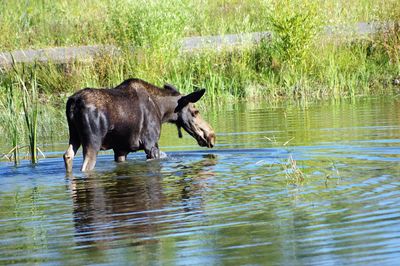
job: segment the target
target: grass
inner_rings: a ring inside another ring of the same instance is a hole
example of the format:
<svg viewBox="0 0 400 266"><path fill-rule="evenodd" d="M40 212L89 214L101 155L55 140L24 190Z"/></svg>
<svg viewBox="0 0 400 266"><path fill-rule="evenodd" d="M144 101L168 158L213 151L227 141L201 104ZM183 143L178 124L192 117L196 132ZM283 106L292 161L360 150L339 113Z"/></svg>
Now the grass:
<svg viewBox="0 0 400 266"><path fill-rule="evenodd" d="M284 173L287 184L294 185L298 186L303 185L306 179L306 176L301 169L301 168L298 167L297 162L292 156L292 152L289 148L289 144L293 139L294 141L294 137L293 137L286 141L282 143L278 142L274 135L272 138L270 138L265 136L264 138L272 145L278 147L285 147L286 151L289 155L286 161L277 163L279 166Z"/></svg>
<svg viewBox="0 0 400 266"><path fill-rule="evenodd" d="M23 94L22 104L23 108L23 112L26 124L29 142L29 148L30 156L32 164L36 164L38 161L37 150L38 152L37 141L38 115L39 109L37 90L37 84L36 75L32 72L30 79L30 83L28 86L26 81L18 75L18 85L22 88Z"/></svg>
<svg viewBox="0 0 400 266"><path fill-rule="evenodd" d="M128 77L139 77L160 85L167 82L172 83L185 92L191 91L192 84L207 87L210 102L222 99L255 98L270 101L282 99L305 98L351 97L373 93L392 93L393 89L386 81L400 72L398 47L400 31L395 28L385 34L358 40L348 36L328 40L321 35L324 25L346 24L369 20L399 21L400 5L395 1L353 1L350 6L346 1L320 2L306 0L284 1L206 1L129 1L86 1L82 4L77 1L57 1L52 5L47 5L47 0L27 1L4 1L0 6L0 30L8 37L0 40L0 50L13 50L21 48L40 48L44 47L95 44L114 44L122 49L121 57L115 58L99 57L93 63L84 65L74 61L66 66L44 65L37 71L38 82L43 84L43 95L66 95L83 87L112 87ZM208 50L194 54L178 52L181 38L187 36L263 31L274 31L273 42L265 41L255 46L227 50L220 52ZM0 79L10 74L2 72Z"/></svg>
<svg viewBox="0 0 400 266"><path fill-rule="evenodd" d="M312 171L311 168L303 167L299 166L297 161L293 155L294 151L294 147L291 147L290 144L296 137L293 137L283 142L278 141L275 136L269 137L265 136L264 138L274 147L285 150L288 155L286 159L281 159L277 162L272 164L271 166L277 166L283 172L285 179L287 185L293 185L297 187L303 185L310 180L310 175L312 175ZM323 173L324 182L326 187L333 184L337 185L343 180L338 167L334 161L331 162L329 167L317 167L318 172ZM264 161L262 160L255 164L259 164Z"/></svg>
<svg viewBox="0 0 400 266"><path fill-rule="evenodd" d="M178 35L185 36L210 35L258 31L266 31L271 15L279 21L294 14L308 14L312 16L318 15L322 25L347 24L361 21L392 20L398 17L398 0L357 0L349 2L344 0L319 2L307 0L280 1L250 0L245 1L205 0L162 1L158 0L147 1L143 0L132 1L126 0L106 0L102 1L92 0L83 1L75 0L54 0L6 1L2 0L0 4L0 27L2 34L0 38L0 50L10 50L22 48L36 48L103 43L129 45L141 45L145 43L156 43L170 41Z"/></svg>
<svg viewBox="0 0 400 266"><path fill-rule="evenodd" d="M18 100L20 96L19 94L11 84L7 84L6 87L1 88L6 92L1 102L1 107L3 114L1 117L1 123L3 126L3 131L11 143L11 150L3 156L13 161L15 165L19 165L19 158L20 142L21 138L20 136L21 122L19 118L19 113L21 108L20 103Z"/></svg>
<svg viewBox="0 0 400 266"><path fill-rule="evenodd" d="M65 131L65 123L44 114L37 107L42 105L62 113L67 96L78 89L85 87L111 87L130 77L139 77L155 84L172 83L184 93L191 91L193 86L205 87L208 91L204 103L209 104L234 101L240 99L271 102L280 100L353 97L377 94L396 94L396 87L391 85L391 79L400 74L400 28L398 24L389 30L376 35L357 39L353 36L325 37L321 31L325 25L350 24L361 21L400 21L400 5L397 0L379 1L366 0L346 1L314 1L308 0L280 1L270 0L226 1L222 0L146 1L111 0L101 1L32 0L28 1L0 1L0 52L21 49L94 44L110 44L118 46L122 51L119 57L100 56L90 63L73 62L62 65L37 63L20 67L35 75L20 80L16 71L0 70L0 90L2 126L12 147L27 142L32 146L37 146L38 140L36 134L54 134L46 124L57 124ZM182 37L251 32L273 30L274 37L272 42L265 40L257 45L219 51L207 50L191 53L180 52L180 41ZM27 115L21 120L20 113ZM20 125L25 120L26 128ZM34 158L34 149L30 154Z"/></svg>
<svg viewBox="0 0 400 266"><path fill-rule="evenodd" d="M14 79L7 81L2 88L6 90L5 98L0 101L0 105L6 112L1 116L2 120L3 130L11 141L11 150L4 156L9 159L12 159L15 165L19 164L21 153L26 147L28 149L29 157L32 164L36 164L38 161L38 153L40 153L44 156L38 146L38 122L40 113L38 93L38 85L36 77L35 68L31 69L27 72L22 67L22 71L14 67ZM28 145L24 145L21 143L27 139Z"/></svg>

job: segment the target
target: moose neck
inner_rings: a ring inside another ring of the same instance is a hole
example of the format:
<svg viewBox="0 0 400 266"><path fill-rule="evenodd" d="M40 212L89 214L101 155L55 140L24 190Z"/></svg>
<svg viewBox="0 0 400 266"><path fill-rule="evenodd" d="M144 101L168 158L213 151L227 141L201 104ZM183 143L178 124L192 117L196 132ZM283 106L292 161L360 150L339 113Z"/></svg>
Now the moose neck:
<svg viewBox="0 0 400 266"><path fill-rule="evenodd" d="M175 109L177 106L178 100L183 96L161 96L157 97L154 97L155 102L156 102L160 112L162 123L170 122L172 123L176 122L177 118L177 114L175 113Z"/></svg>

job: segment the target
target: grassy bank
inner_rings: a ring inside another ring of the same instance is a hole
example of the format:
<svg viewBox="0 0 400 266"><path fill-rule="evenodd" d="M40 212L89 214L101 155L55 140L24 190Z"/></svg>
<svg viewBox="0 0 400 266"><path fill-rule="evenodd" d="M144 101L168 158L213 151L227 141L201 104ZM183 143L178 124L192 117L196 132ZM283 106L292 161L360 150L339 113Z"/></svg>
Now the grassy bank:
<svg viewBox="0 0 400 266"><path fill-rule="evenodd" d="M0 50L4 51L23 48L36 48L106 43L124 45L139 45L145 42L172 41L175 37L188 36L215 35L219 34L264 31L268 29L271 17L280 19L285 15L287 20L293 15L303 14L317 11L313 16L318 18L321 25L350 24L361 21L391 20L398 15L398 0L386 0L322 1L298 0L291 1L253 0L242 1L234 0L200 0L166 1L154 0L150 1L140 0L100 0L59 0L55 1L45 0L10 1L1 0L0 5L0 27L2 34L0 38Z"/></svg>
<svg viewBox="0 0 400 266"><path fill-rule="evenodd" d="M383 1L333 1L312 1L308 0L280 1L251 0L247 1L139 1L62 1L33 0L29 1L0 1L0 51L20 49L95 44L111 44L122 48L121 56L117 58L100 57L90 64L72 63L64 66L50 65L36 66L35 70L42 94L47 96L64 95L86 86L101 87L114 86L126 78L136 76L158 84L169 82L187 92L193 84L209 88L209 100L223 97L227 99L242 97L255 97L268 100L297 97L339 97L390 91L390 79L399 73L399 29L373 36L357 39L348 35L325 37L322 31L324 26L330 25L351 24L360 21L400 21L400 5L397 0ZM179 53L180 41L182 37L261 31L274 32L274 41L240 49L218 52L210 50L192 54ZM13 72L1 72L0 83L5 84Z"/></svg>
<svg viewBox="0 0 400 266"><path fill-rule="evenodd" d="M325 36L322 32L323 27L328 25L349 24L361 21L400 21L400 5L397 0L381 1L311 1L307 0L279 1L252 0L246 1L141 1L120 0L116 1L62 1L32 0L28 1L0 1L0 52L19 49L96 44L112 44L121 48L120 56L111 58L106 56L98 57L91 63L72 62L66 65L46 64L17 66L31 75L21 74L21 70L0 70L0 98L1 128L9 140L10 148L18 146L14 143L28 143L32 134L29 121L24 123L24 115L34 119L34 113L23 107L23 93L34 82L36 96L31 102L37 101L45 110L36 109L38 135L52 136L54 130L49 130L48 124L57 124L57 129L66 130L64 119L53 119L54 113L61 118L67 96L78 89L85 87L111 87L130 77L139 77L159 85L173 83L184 92L189 92L194 84L208 89L206 101L236 100L240 98L267 101L302 99L353 97L362 95L398 93L390 80L400 74L400 31L398 25L377 35L358 38L348 35ZM264 41L257 45L222 51L204 50L197 53L182 53L179 48L181 37L248 32L271 31L275 34L272 42Z"/></svg>

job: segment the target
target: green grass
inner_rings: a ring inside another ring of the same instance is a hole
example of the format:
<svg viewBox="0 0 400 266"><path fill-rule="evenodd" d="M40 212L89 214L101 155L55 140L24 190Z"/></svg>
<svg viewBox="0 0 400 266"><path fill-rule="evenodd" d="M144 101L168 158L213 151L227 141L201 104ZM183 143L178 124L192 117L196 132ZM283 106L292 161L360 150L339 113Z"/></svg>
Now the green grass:
<svg viewBox="0 0 400 266"><path fill-rule="evenodd" d="M164 1L158 0L146 1L110 0L104 1L50 0L0 1L0 52L21 49L94 44L112 44L121 48L121 55L114 57L100 56L90 63L72 62L64 65L36 63L16 66L35 75L31 76L8 70L0 70L1 129L5 131L11 149L28 143L32 146L37 146L38 140L34 133L45 136L60 133L51 128L60 128L65 131L65 119L61 118L67 96L82 87L112 87L129 77L138 77L158 85L172 83L184 93L192 91L194 85L208 89L203 105L245 99L255 101L277 101L281 100L353 97L377 94L396 94L396 88L390 85L391 78L400 74L400 29L395 27L383 33L358 39L353 36L327 37L321 33L325 25L350 24L361 21L400 21L400 5L397 0L379 1L368 0L344 1L315 1L307 0L277 1L253 0L243 1L205 0ZM272 42L264 41L257 45L219 51L210 49L193 53L180 52L180 41L182 37L237 33L273 30L274 37ZM36 108L46 105L46 113Z"/></svg>
<svg viewBox="0 0 400 266"><path fill-rule="evenodd" d="M11 78L6 80L0 85L0 89L2 93L0 99L0 107L2 111L0 128L2 130L4 138L9 142L9 152L2 157L14 162L15 166L19 164L21 158L29 158L32 164L38 163L38 154L44 156L38 145L38 135L48 138L52 136L55 130L59 130L66 124L62 121L58 122L52 120L60 117L58 112L50 106L45 110L41 109L42 104L39 98L39 87L36 74L36 67L25 69L16 67L12 70L13 74Z"/></svg>
<svg viewBox="0 0 400 266"><path fill-rule="evenodd" d="M11 148L8 153L3 156L13 161L15 165L18 165L20 161L19 155L20 149L21 133L22 123L19 115L21 108L20 98L20 94L11 83L10 83L1 88L5 93L4 98L2 98L0 102L1 104L2 116L0 116L0 119L5 138L9 140L11 144Z"/></svg>
<svg viewBox="0 0 400 266"><path fill-rule="evenodd" d="M391 92L388 80L399 73L399 30L394 30L383 35L356 40L350 36L329 39L320 34L325 25L346 24L369 20L399 21L400 5L395 1L352 1L351 6L347 1L321 2L306 0L284 1L263 1L259 0L239 1L132 1L56 1L51 4L46 0L26 1L3 1L0 5L0 29L5 37L0 37L0 50L93 44L113 44L121 48L122 54L117 58L99 57L93 63L83 64L76 62L63 66L43 65L37 67L37 80L42 89L39 93L48 97L67 95L83 87L112 87L128 77L139 77L160 85L166 82L173 83L184 92L190 91L193 85L207 87L210 102L220 99L256 98L269 101L292 98L311 98L342 97ZM179 47L181 38L188 36L263 31L274 32L273 42L265 41L256 46L220 51L207 50L194 54L181 53ZM10 79L10 73L4 72L0 75L0 81Z"/></svg>
<svg viewBox="0 0 400 266"><path fill-rule="evenodd" d="M0 50L11 50L21 48L39 48L55 46L107 43L111 44L136 45L161 43L172 41L175 36L214 35L228 33L235 33L267 30L271 15L279 20L294 14L309 14L313 16L318 15L321 25L343 24L361 21L392 20L398 17L398 0L391 0L319 1L303 0L281 1L249 0L245 1L233 0L229 1L221 0L199 0L167 1L155 0L150 1L140 0L133 1L125 0L89 0L85 1L73 0L59 0L55 1L45 0L11 1L1 0L0 5L0 29L2 33L0 37Z"/></svg>
<svg viewBox="0 0 400 266"><path fill-rule="evenodd" d="M29 151L32 164L36 164L38 161L38 154L37 139L38 119L39 107L37 89L37 82L35 73L31 73L28 81L24 80L21 76L18 76L18 84L20 88L23 92L22 103L23 108L23 112L26 124L27 132L29 143Z"/></svg>

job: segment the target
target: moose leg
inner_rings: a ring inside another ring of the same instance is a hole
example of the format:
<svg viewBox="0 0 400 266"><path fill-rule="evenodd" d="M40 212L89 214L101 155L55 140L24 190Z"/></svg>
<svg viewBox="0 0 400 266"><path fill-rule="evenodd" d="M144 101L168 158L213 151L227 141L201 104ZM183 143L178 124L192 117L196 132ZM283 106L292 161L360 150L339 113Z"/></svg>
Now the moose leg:
<svg viewBox="0 0 400 266"><path fill-rule="evenodd" d="M72 170L73 164L73 160L81 144L81 142L77 131L73 124L71 122L68 118L69 132L70 137L69 142L69 146L67 150L64 154L63 157L65 165L66 172L70 173Z"/></svg>
<svg viewBox="0 0 400 266"><path fill-rule="evenodd" d="M97 154L99 150L89 146L90 147L85 147L84 145L83 150L83 155L84 159L81 171L89 171L94 169L96 162Z"/></svg>
<svg viewBox="0 0 400 266"><path fill-rule="evenodd" d="M68 173L72 172L73 162L73 160L76 154L78 149L79 149L80 143L72 142L70 140L69 146L67 150L64 154L63 157L65 165L65 168Z"/></svg>
<svg viewBox="0 0 400 266"><path fill-rule="evenodd" d="M81 171L90 171L95 167L97 155L100 150L104 136L106 135L107 129L107 122L104 114L94 107L90 106L83 111L81 123L82 125L82 134L83 157L84 159Z"/></svg>
<svg viewBox="0 0 400 266"><path fill-rule="evenodd" d="M101 143L100 139L102 138L99 136L91 135L86 138L82 145L83 147L83 163L81 169L81 171L88 171L93 170L94 166L95 167L97 155L100 149Z"/></svg>
<svg viewBox="0 0 400 266"><path fill-rule="evenodd" d="M115 162L124 162L126 159L128 152L121 151L117 150L114 149L114 158Z"/></svg>
<svg viewBox="0 0 400 266"><path fill-rule="evenodd" d="M144 149L146 154L146 157L148 160L155 159L159 158L159 151L158 144L156 143L153 145L146 145Z"/></svg>
<svg viewBox="0 0 400 266"><path fill-rule="evenodd" d="M166 154L163 152L159 150L158 143L157 143L153 145L148 147L145 147L145 152L147 156L147 160L157 159L161 159L166 157Z"/></svg>

